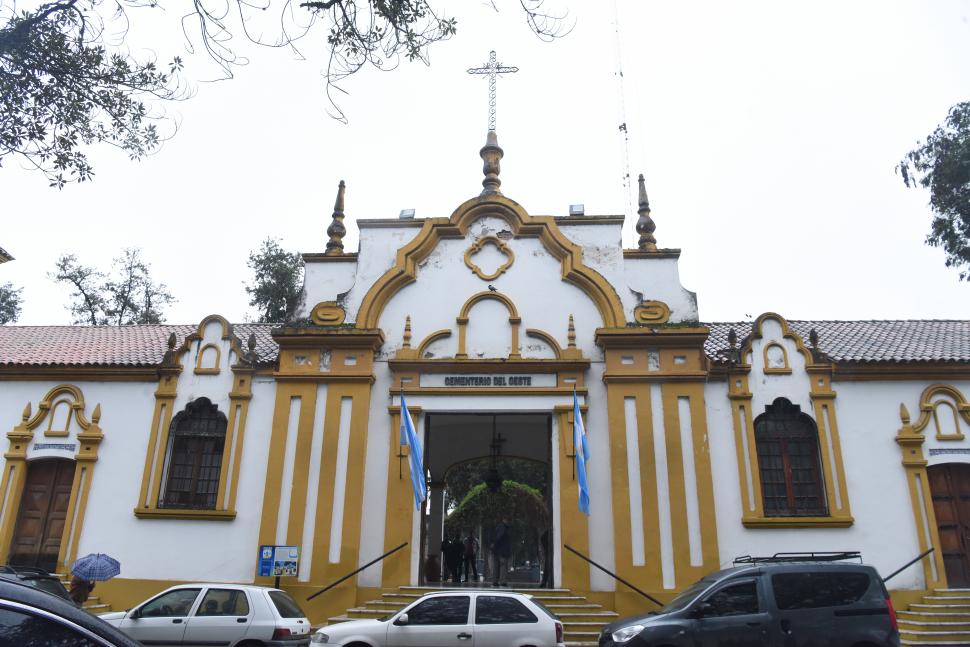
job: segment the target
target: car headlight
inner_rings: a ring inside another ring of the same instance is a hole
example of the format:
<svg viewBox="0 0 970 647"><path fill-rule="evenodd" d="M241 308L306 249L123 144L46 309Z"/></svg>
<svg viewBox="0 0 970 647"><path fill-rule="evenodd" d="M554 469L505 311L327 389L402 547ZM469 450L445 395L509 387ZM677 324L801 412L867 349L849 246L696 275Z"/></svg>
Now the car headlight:
<svg viewBox="0 0 970 647"><path fill-rule="evenodd" d="M612 633L613 642L620 643L627 642L645 629L644 625L638 624L634 624L617 630Z"/></svg>
<svg viewBox="0 0 970 647"><path fill-rule="evenodd" d="M312 635L311 640L312 643L328 643L329 637L326 633L317 632Z"/></svg>

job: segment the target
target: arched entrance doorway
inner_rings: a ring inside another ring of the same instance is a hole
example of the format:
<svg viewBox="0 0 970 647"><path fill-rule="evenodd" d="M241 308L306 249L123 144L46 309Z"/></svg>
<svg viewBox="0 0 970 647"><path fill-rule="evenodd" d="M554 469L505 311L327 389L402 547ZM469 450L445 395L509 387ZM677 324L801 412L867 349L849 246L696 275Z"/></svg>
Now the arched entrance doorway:
<svg viewBox="0 0 970 647"><path fill-rule="evenodd" d="M48 571L55 571L69 506L75 471L75 461L67 459L39 459L27 462L27 473L13 535L8 562L13 565L36 567Z"/></svg>
<svg viewBox="0 0 970 647"><path fill-rule="evenodd" d="M959 463L948 463L928 467L927 471L937 525L940 544L948 585L953 588L963 588L970 587L970 465Z"/></svg>
<svg viewBox="0 0 970 647"><path fill-rule="evenodd" d="M426 465L431 481L430 497L424 506L421 555L422 582L431 583L439 579L475 581L462 571L457 578L441 549L456 540L462 545L472 535L479 547L476 572L480 582L495 581L488 550L496 527L502 521L510 527L511 541L508 581L527 586L552 586L552 496L551 420L549 414L527 413L429 413L426 423ZM465 570L459 546L455 560L461 564L459 571Z"/></svg>

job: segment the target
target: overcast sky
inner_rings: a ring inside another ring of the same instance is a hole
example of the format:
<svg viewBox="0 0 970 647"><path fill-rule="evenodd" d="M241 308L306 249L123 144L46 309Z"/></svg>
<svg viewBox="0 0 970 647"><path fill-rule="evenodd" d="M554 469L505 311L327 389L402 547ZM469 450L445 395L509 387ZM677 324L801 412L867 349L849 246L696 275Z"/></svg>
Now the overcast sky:
<svg viewBox="0 0 970 647"><path fill-rule="evenodd" d="M166 108L180 123L179 132L158 153L138 163L109 148L94 152L95 182L50 190L44 177L8 161L0 171L0 245L18 259L0 266L0 280L24 287L21 324L68 324L67 290L46 278L60 253L76 253L82 262L107 268L124 247L137 246L179 301L165 311L169 323L195 323L213 311L239 322L252 315L244 288L247 254L269 235L293 251L323 252L337 183L346 180L347 250L357 249L355 218L396 217L402 208L415 208L418 217L448 216L458 204L481 191L481 148L487 126L487 81L464 72L487 61L489 49L521 72L498 80L498 133L504 151L502 190L533 214L566 215L570 203L585 203L587 214L627 214L624 246L635 246L635 202L630 212L622 180L626 165L618 125L628 124L630 172L646 174L659 247L679 247L682 285L696 292L704 321L743 320L769 310L793 319L970 318L970 286L944 265L943 252L923 244L931 218L925 191L906 189L894 171L897 161L944 118L950 105L970 98L970 0L761 2L618 0L623 93L619 91L612 1L547 0L569 9L575 27L567 37L545 44L530 34L515 0L497 0L498 14L486 3L457 1L440 3L458 20L458 36L431 49L431 66L404 63L394 72L365 71L343 83L349 94L339 100L350 124L329 119L321 72L326 63L323 33L303 43L304 61L285 51L246 49L252 61L230 81L197 84L195 98ZM146 9L133 15L132 48L154 50L162 61L185 51L175 20ZM187 76L198 82L216 73L198 56L188 58Z"/></svg>

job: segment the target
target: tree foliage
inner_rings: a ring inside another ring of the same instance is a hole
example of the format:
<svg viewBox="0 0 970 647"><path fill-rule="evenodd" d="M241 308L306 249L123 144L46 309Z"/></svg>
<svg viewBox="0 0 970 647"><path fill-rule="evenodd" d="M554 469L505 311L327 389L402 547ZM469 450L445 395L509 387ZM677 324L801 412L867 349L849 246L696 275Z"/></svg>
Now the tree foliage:
<svg viewBox="0 0 970 647"><path fill-rule="evenodd" d="M945 121L930 134L925 141L907 154L897 167L906 186L921 186L930 190L930 205L934 213L931 229L926 239L927 245L942 247L946 255L945 266L958 268L960 280L970 280L970 102L962 102L951 108Z"/></svg>
<svg viewBox="0 0 970 647"><path fill-rule="evenodd" d="M180 82L183 61L175 56L164 71L154 60L140 60L129 53L128 30L133 21L159 19L164 0L48 0L32 10L17 12L17 2L7 6L0 0L0 162L13 157L46 174L52 187L93 179L94 169L86 153L88 145L106 142L123 150L134 160L155 150L163 138L155 123L163 117L156 100L174 100L189 96ZM288 47L298 54L303 41L314 44L329 53L325 77L334 116L345 121L331 94L339 82L367 66L392 70L400 59L428 62L428 47L455 35L458 22L435 9L436 0L169 0L168 5L184 13L181 23L189 54L201 51L220 68L223 78L232 78L234 68L248 61L233 41L272 47ZM546 12L543 0L518 0L530 27L539 37L552 38L562 34L562 17Z"/></svg>
<svg viewBox="0 0 970 647"><path fill-rule="evenodd" d="M16 322L20 316L22 299L21 296L22 288L15 288L11 282L0 284L0 325Z"/></svg>
<svg viewBox="0 0 970 647"><path fill-rule="evenodd" d="M267 323L284 323L300 298L304 266L301 254L285 251L274 238L268 238L262 242L259 249L250 253L247 265L253 272L252 282L245 288L250 297L249 305L255 307L258 312L256 321Z"/></svg>
<svg viewBox="0 0 970 647"><path fill-rule="evenodd" d="M485 482L485 478L490 466L490 458L480 458L453 466L445 475L445 509L450 509L458 505L472 489ZM521 483L541 492L548 491L548 465L527 459L501 456L497 460L497 467L500 475L505 479Z"/></svg>
<svg viewBox="0 0 970 647"><path fill-rule="evenodd" d="M82 265L75 254L64 254L57 261L56 270L48 275L54 281L71 286L71 301L67 306L72 315L74 324L102 325L156 324L164 321L162 309L175 300L164 284L153 282L150 273L150 265L141 258L141 251L136 248L129 248L113 261L111 273L107 274L93 267Z"/></svg>
<svg viewBox="0 0 970 647"><path fill-rule="evenodd" d="M61 188L70 181L82 182L93 178L94 170L82 146L105 141L123 150L133 159L139 159L158 146L160 140L153 116L142 97L175 98L177 93L171 85L169 76L158 69L154 61L139 61L119 51L108 51L103 40L104 26L93 12L99 0L63 0L43 5L33 12L13 13L0 30L0 164L8 157L18 158L47 175L51 186Z"/></svg>

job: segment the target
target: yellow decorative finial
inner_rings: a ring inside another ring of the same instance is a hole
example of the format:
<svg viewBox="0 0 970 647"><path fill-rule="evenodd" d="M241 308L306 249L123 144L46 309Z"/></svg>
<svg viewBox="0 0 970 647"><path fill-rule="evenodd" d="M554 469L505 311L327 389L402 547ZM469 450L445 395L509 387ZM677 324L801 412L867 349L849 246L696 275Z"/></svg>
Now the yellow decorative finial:
<svg viewBox="0 0 970 647"><path fill-rule="evenodd" d="M99 402L95 407L92 414L91 420L93 424L98 424L100 420L101 416L101 407Z"/></svg>
<svg viewBox="0 0 970 647"><path fill-rule="evenodd" d="M403 338L403 348L410 348L411 346L412 333L411 328L411 320L409 315L406 316Z"/></svg>
<svg viewBox="0 0 970 647"><path fill-rule="evenodd" d="M909 412L904 403L900 403L900 415L903 425L909 425L911 420Z"/></svg>
<svg viewBox="0 0 970 647"><path fill-rule="evenodd" d="M346 229L343 223L344 217L344 202L345 182L341 180L338 186L338 190L332 217L332 222L326 232L330 238L326 246L326 255L341 255L344 253L342 239L346 233Z"/></svg>
<svg viewBox="0 0 970 647"><path fill-rule="evenodd" d="M568 328L568 348L576 348L576 334L573 315L569 315Z"/></svg>
<svg viewBox="0 0 970 647"><path fill-rule="evenodd" d="M32 411L32 407L30 402L28 402L25 407L22 414L22 421L27 422L31 415Z"/></svg>
<svg viewBox="0 0 970 647"><path fill-rule="evenodd" d="M650 209L645 186L645 180L643 174L640 174L638 179L639 189L639 208L638 210L639 218L636 225L636 231L640 235L638 244L638 248L642 251L657 251L656 240L653 234L656 228L656 226L650 215Z"/></svg>

